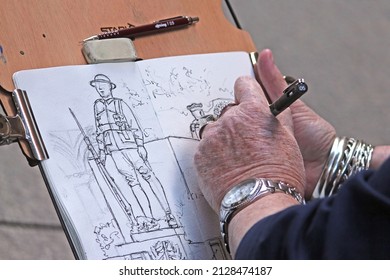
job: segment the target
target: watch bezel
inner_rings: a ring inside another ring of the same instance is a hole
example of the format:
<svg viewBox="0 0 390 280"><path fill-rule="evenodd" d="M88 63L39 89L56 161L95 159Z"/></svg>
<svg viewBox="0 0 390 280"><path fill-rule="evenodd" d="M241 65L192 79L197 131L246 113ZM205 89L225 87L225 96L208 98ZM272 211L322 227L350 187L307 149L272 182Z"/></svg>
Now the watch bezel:
<svg viewBox="0 0 390 280"><path fill-rule="evenodd" d="M235 186L226 193L222 201L222 206L226 209L230 209L239 207L241 205L245 204L245 202L250 201L252 197L253 197L259 192L261 181L256 179L248 179ZM252 189L244 196L238 200L231 202L227 202L228 198L235 192L239 191L241 189L246 185L248 185L250 184L252 185Z"/></svg>

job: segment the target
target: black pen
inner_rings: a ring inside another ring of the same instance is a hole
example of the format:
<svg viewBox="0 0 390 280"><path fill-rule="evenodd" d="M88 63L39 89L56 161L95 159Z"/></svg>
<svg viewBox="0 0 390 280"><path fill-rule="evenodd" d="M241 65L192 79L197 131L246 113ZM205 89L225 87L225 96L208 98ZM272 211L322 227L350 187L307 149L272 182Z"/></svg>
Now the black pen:
<svg viewBox="0 0 390 280"><path fill-rule="evenodd" d="M286 109L294 102L298 99L305 93L307 92L308 88L307 84L304 81L304 79L298 79L294 81L283 91L283 95L269 106L270 109L273 115L276 116L282 112Z"/></svg>
<svg viewBox="0 0 390 280"><path fill-rule="evenodd" d="M83 42L94 40L99 40L117 38L132 38L154 33L162 32L174 29L188 26L199 21L198 17L179 16L175 17L161 20L149 24L128 28L112 32L107 32L92 36L83 40Z"/></svg>

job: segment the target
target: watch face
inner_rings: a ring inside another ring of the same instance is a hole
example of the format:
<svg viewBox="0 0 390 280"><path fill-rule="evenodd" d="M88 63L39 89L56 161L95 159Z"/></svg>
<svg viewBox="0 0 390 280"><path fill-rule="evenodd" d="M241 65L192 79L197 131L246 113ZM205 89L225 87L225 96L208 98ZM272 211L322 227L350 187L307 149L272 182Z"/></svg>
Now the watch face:
<svg viewBox="0 0 390 280"><path fill-rule="evenodd" d="M239 185L232 188L225 196L222 202L222 204L226 207L230 207L243 201L250 195L255 191L257 186L256 181L257 180L249 180L245 181Z"/></svg>

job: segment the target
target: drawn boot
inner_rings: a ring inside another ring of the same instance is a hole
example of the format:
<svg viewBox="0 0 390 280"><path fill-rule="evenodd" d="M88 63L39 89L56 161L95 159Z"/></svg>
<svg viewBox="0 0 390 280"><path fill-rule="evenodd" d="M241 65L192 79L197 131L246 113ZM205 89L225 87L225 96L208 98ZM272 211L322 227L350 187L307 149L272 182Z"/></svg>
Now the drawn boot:
<svg viewBox="0 0 390 280"><path fill-rule="evenodd" d="M174 228L178 227L178 223L177 223L175 218L170 212L166 212L166 222L168 223L169 227Z"/></svg>
<svg viewBox="0 0 390 280"><path fill-rule="evenodd" d="M150 218L143 216L139 216L141 217L137 217L138 231L141 232L147 232L159 229L159 225L155 219L154 218Z"/></svg>
<svg viewBox="0 0 390 280"><path fill-rule="evenodd" d="M149 231L157 230L161 227L160 226L156 219L152 218L149 218L149 220L148 227Z"/></svg>

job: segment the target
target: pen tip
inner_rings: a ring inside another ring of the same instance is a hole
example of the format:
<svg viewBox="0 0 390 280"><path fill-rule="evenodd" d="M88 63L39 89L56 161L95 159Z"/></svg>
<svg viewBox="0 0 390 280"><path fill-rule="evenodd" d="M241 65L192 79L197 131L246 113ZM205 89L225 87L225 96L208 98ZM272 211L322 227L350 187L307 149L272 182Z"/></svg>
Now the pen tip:
<svg viewBox="0 0 390 280"><path fill-rule="evenodd" d="M199 21L199 17L192 17L192 23L200 22Z"/></svg>
<svg viewBox="0 0 390 280"><path fill-rule="evenodd" d="M82 41L82 43L86 43L86 42L94 40L98 40L98 38L95 34L95 36L92 36L87 38Z"/></svg>

